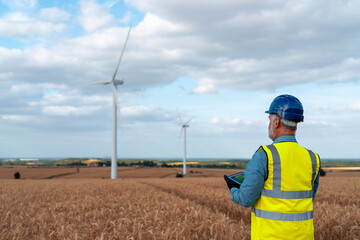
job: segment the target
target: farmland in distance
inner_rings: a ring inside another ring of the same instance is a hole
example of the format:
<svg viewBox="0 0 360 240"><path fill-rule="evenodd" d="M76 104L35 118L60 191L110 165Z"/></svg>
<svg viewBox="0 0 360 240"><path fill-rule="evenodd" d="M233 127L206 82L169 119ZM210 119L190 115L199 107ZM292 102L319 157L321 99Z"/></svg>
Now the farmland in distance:
<svg viewBox="0 0 360 240"><path fill-rule="evenodd" d="M76 168L49 168L47 172L44 168L9 168L1 167L0 172L0 239L250 239L250 209L233 204L230 198L230 194L222 178L222 174L230 174L239 170L231 169L188 169L189 173L185 178L175 178L175 173L182 169L132 168L119 168L117 180L103 179L109 177L110 168L80 168L78 173ZM360 171L346 172L332 171L327 173L326 177L321 178L318 193L314 203L315 239L360 239ZM20 172L23 179L13 180L14 171ZM68 171L73 173L64 175ZM55 177L51 179L43 178Z"/></svg>
<svg viewBox="0 0 360 240"><path fill-rule="evenodd" d="M0 166L0 179L14 179L14 172L19 172L22 179L64 179L99 178L106 179L110 178L110 167L51 167L7 166ZM182 172L183 168L158 168L136 167L118 167L117 170L119 178L174 178L178 172ZM236 173L242 170L236 169L192 168L187 168L188 173L186 177L221 177L225 174L223 173L230 174Z"/></svg>

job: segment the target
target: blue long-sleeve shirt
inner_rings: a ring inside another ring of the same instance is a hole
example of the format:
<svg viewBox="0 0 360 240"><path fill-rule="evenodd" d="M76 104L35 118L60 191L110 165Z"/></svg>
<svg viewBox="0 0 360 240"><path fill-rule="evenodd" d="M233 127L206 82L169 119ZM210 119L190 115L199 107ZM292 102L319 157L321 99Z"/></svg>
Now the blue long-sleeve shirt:
<svg viewBox="0 0 360 240"><path fill-rule="evenodd" d="M249 207L253 205L256 200L260 197L263 185L267 178L268 173L267 164L267 157L265 151L262 149L256 152L255 152L251 160L247 165L245 171L245 177L243 182L239 188L231 188L231 199L235 204L239 204L245 207ZM293 136L287 135L289 136L282 136L276 139L273 143L286 142L296 142L296 138ZM313 188L313 199L315 199L316 194L319 183L319 173L315 180Z"/></svg>

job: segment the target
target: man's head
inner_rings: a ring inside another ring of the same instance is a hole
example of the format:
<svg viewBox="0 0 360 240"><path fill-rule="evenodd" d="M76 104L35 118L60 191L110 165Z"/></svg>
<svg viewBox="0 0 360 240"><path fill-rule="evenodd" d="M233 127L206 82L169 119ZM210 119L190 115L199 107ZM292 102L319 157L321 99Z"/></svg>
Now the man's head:
<svg viewBox="0 0 360 240"><path fill-rule="evenodd" d="M291 135L295 136L295 133L297 129L297 123L304 120L303 112L303 108L301 103L296 97L289 95L281 95L276 97L271 104L269 110L265 112L269 114L269 125L268 130L269 138L273 140L281 136L286 135Z"/></svg>

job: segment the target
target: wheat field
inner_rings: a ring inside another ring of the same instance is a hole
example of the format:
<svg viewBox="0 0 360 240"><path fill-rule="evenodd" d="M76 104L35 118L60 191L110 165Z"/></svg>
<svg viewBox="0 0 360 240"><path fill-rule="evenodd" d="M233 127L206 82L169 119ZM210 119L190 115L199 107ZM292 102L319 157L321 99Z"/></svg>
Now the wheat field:
<svg viewBox="0 0 360 240"><path fill-rule="evenodd" d="M186 177L181 179L173 177L161 178L126 178L114 180L106 179L83 178L63 179L28 179L22 180L0 179L0 239L250 239L250 209L233 204L230 198L230 194L222 177ZM314 215L315 235L316 239L360 239L360 172L355 172L344 175L331 173L320 180L320 186L314 204ZM226 174L228 170L219 170Z"/></svg>

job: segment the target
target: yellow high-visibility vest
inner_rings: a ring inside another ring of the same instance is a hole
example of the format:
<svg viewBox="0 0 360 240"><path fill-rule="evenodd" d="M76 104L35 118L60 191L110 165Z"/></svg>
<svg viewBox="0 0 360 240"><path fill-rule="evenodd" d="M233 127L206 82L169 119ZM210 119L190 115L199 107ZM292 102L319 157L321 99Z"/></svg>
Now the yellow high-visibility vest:
<svg viewBox="0 0 360 240"><path fill-rule="evenodd" d="M267 240L276 239L289 239L294 240L307 239L314 239L313 210L313 188L314 182L319 172L320 164L319 156L315 153L302 147L297 142L281 142L270 145L259 147L267 153L268 163L268 177L264 184L260 198L254 204L252 208L251 219L251 239L263 239Z"/></svg>

